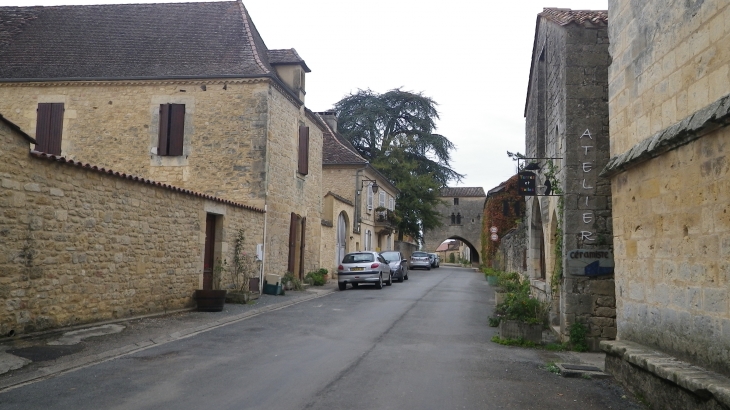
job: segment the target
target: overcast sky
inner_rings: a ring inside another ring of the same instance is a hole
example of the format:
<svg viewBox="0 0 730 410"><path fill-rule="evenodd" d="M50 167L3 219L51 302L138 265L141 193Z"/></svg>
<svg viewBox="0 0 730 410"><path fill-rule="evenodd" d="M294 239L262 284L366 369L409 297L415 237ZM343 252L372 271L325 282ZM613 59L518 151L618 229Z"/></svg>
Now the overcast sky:
<svg viewBox="0 0 730 410"><path fill-rule="evenodd" d="M467 177L457 186L480 186L488 191L515 173L515 165L506 155L506 150L524 152L524 108L536 19L536 15L545 7L606 10L608 0L510 0L500 1L466 0L430 1L418 0L245 0L244 3L268 48L295 48L312 71L307 76L306 106L314 111L324 111L349 93L368 88L379 93L395 88L422 93L439 103L440 118L437 131L456 144L452 166ZM43 0L0 0L0 6L142 3L158 3L171 1Z"/></svg>

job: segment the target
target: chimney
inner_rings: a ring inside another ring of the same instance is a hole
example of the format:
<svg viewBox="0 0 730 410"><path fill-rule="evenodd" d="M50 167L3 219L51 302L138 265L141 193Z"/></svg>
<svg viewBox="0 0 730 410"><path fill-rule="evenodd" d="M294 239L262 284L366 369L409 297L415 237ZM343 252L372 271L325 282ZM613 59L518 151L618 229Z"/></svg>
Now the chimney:
<svg viewBox="0 0 730 410"><path fill-rule="evenodd" d="M317 113L327 124L336 134L337 131L337 119L336 112L332 111L328 111L326 112L319 112Z"/></svg>

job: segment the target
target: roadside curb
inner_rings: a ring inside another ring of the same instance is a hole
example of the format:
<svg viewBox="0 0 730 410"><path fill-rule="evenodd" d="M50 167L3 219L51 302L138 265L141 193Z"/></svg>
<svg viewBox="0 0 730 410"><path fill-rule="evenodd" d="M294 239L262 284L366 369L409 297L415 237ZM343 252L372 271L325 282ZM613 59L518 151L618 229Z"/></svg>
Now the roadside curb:
<svg viewBox="0 0 730 410"><path fill-rule="evenodd" d="M236 315L219 319L206 324L176 331L154 339L137 342L96 354L82 357L72 362L49 366L35 371L18 379L12 380L0 380L0 393L37 381L50 378L58 375L71 372L79 369L158 346L189 337L244 320L269 312L278 310L301 303L326 296L335 292L335 289L328 289L316 290L309 288L316 294L303 296L298 298L255 309Z"/></svg>

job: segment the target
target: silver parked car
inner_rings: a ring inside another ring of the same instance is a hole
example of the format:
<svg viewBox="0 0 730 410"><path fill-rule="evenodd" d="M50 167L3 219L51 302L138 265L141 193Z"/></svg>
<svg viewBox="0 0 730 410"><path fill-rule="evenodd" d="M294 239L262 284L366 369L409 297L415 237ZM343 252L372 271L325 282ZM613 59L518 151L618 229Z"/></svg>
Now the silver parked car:
<svg viewBox="0 0 730 410"><path fill-rule="evenodd" d="M427 252L417 251L412 253L410 260L410 269L419 268L425 268L430 271L431 267L431 263Z"/></svg>
<svg viewBox="0 0 730 410"><path fill-rule="evenodd" d="M392 278L390 272L390 267L386 260L378 252L370 251L347 253L338 267L338 286L340 290L345 290L348 283L352 284L353 287L357 287L361 283L373 283L377 289L382 289L384 280L388 286L392 285Z"/></svg>
<svg viewBox="0 0 730 410"><path fill-rule="evenodd" d="M438 254L434 253L429 253L429 258L431 265L432 268L439 268L440 266L440 257Z"/></svg>
<svg viewBox="0 0 730 410"><path fill-rule="evenodd" d="M404 259L401 252L395 251L385 251L387 252L380 253L390 266L391 277L399 282L403 282L403 280L408 280L408 263L407 259Z"/></svg>

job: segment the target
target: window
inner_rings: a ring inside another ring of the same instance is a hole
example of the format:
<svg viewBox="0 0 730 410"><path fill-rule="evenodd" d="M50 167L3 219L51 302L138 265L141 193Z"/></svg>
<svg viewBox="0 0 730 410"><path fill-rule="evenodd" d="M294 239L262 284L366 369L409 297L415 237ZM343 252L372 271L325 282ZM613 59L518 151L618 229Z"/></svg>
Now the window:
<svg viewBox="0 0 730 410"><path fill-rule="evenodd" d="M453 201L454 205L459 205L459 198L454 198Z"/></svg>
<svg viewBox="0 0 730 410"><path fill-rule="evenodd" d="M453 226L456 222L456 217L454 213L452 213L451 216L451 223Z"/></svg>
<svg viewBox="0 0 730 410"><path fill-rule="evenodd" d="M372 183L369 183L367 187L367 210L368 212L372 210L373 206L373 198Z"/></svg>
<svg viewBox="0 0 730 410"><path fill-rule="evenodd" d="M64 107L64 103L39 103L37 110L36 141L35 150L54 155L61 155L61 142L63 122Z"/></svg>
<svg viewBox="0 0 730 410"><path fill-rule="evenodd" d="M388 209L392 211L394 211L395 205L395 200L392 196L390 199L389 197L389 204Z"/></svg>
<svg viewBox="0 0 730 410"><path fill-rule="evenodd" d="M386 202L386 193L383 191L382 190L379 194L379 207L383 207L384 209Z"/></svg>
<svg viewBox="0 0 730 410"><path fill-rule="evenodd" d="M298 173L304 175L308 174L309 145L309 127L305 126L299 126L299 139L298 162Z"/></svg>
<svg viewBox="0 0 730 410"><path fill-rule="evenodd" d="M510 210L510 205L508 200L503 200L503 211L502 209L503 216L509 216Z"/></svg>
<svg viewBox="0 0 730 410"><path fill-rule="evenodd" d="M161 156L183 156L184 131L185 113L185 104L160 104L160 124L159 129L157 154Z"/></svg>
<svg viewBox="0 0 730 410"><path fill-rule="evenodd" d="M457 225L461 225L461 218L462 218L460 213L459 212L456 216L456 223Z"/></svg>
<svg viewBox="0 0 730 410"><path fill-rule="evenodd" d="M365 238L364 249L366 251L372 250L372 233L370 230L366 230L365 234Z"/></svg>

